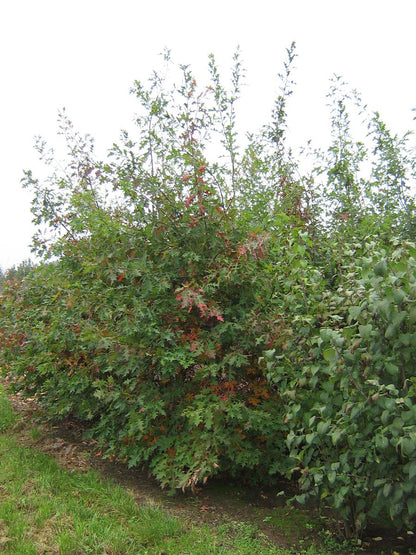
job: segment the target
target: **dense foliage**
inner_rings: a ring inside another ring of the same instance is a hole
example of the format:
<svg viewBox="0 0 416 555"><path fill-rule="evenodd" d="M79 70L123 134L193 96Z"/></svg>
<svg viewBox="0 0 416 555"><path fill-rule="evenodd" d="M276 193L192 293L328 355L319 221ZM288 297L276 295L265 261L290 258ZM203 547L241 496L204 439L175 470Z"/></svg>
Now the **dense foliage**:
<svg viewBox="0 0 416 555"><path fill-rule="evenodd" d="M407 136L393 136L377 113L367 116L366 138L353 140L349 109L363 111L357 94L348 95L339 79L335 79L329 95L332 103L332 143L327 152L315 152L313 170L304 176L286 143L287 103L293 88L292 73L295 50L291 46L281 79L281 88L268 125L246 138L244 148L239 138L236 107L240 94L242 72L239 54L235 54L230 87L223 86L213 55L209 60L211 83L200 88L187 66L180 66L180 86L168 82L169 75L155 74L147 87L136 81L132 92L138 99L137 132L132 139L125 131L104 162L95 160L92 140L75 132L64 111L60 116L60 129L69 151L64 168L41 139L36 146L51 170L50 179L40 182L26 171L24 184L33 190L33 214L39 229L32 244L42 263L22 280L8 279L3 290L0 309L1 365L19 390L37 397L54 417L74 416L89 422L90 434L101 441L107 455L120 457L131 466L145 465L165 488L191 488L218 473L271 483L284 474L299 482L298 502L313 495L340 512L348 531L359 532L373 516L391 517L397 528L414 527L416 511L416 371L413 353L416 346L416 275L415 210L412 194L415 158ZM174 69L167 55L166 68Z"/></svg>

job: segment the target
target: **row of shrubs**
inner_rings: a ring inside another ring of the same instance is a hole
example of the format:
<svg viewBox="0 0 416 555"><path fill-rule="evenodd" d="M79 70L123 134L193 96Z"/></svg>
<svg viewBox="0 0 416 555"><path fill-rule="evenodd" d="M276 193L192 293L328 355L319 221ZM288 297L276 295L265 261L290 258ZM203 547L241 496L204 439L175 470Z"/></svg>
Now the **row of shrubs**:
<svg viewBox="0 0 416 555"><path fill-rule="evenodd" d="M63 172L53 167L50 179L40 183L27 171L25 184L33 189L33 216L39 225L49 224L50 233L39 232L32 243L41 261L23 280L11 277L3 286L0 309L0 365L18 390L37 397L53 418L75 417L88 422L89 434L100 441L106 454L126 461L131 466L146 466L163 487L186 490L219 474L272 485L284 476L298 482L297 502L313 497L336 510L345 522L347 534L361 532L372 518L389 518L397 528L414 528L416 509L416 428L414 351L416 346L416 246L412 243L413 203L404 189L406 160L385 128L379 128L378 179L391 180L382 203L384 189L358 179L357 161L363 157L350 138L345 108L337 113L336 137L324 172L321 164L314 175L327 176L323 186L299 177L298 169L285 144L286 109L295 50L289 50L282 87L272 114L272 123L250 139L242 154L237 141L235 105L239 95L240 58L236 54L230 93L222 86L214 58L210 57L211 85L200 90L188 68L183 66L183 86L174 95L157 74L147 89L137 82L134 89L142 107L137 141L122 133L122 146L114 145L106 162L95 161L92 142L76 133L63 112L59 125L69 147L69 160ZM222 147L225 158L207 156L212 142ZM394 194L404 197L404 209L388 204ZM42 141L38 151L53 165ZM400 174L392 181L392 163Z"/></svg>

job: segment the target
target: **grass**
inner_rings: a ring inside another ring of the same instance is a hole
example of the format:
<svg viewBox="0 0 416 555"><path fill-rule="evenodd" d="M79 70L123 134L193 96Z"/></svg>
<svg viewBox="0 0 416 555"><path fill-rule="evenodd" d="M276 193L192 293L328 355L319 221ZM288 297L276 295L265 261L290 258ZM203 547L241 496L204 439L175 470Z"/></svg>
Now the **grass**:
<svg viewBox="0 0 416 555"><path fill-rule="evenodd" d="M111 480L103 479L96 471L79 472L64 470L55 459L30 447L22 445L18 442L19 426L15 426L17 419L3 390L0 390L0 552L19 555L46 554L56 554L167 555L244 554L285 555L302 551L276 548L252 523L237 522L211 527L204 525L191 524L169 514L163 507L138 504L130 493ZM322 549L308 548L303 553L324 555Z"/></svg>

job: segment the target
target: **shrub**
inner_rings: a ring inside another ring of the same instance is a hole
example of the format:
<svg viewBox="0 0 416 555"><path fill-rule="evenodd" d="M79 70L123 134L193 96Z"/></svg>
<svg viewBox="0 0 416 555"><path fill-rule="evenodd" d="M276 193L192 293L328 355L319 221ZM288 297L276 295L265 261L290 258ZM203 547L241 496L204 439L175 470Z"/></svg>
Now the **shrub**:
<svg viewBox="0 0 416 555"><path fill-rule="evenodd" d="M397 527L414 527L416 472L415 368L413 358L415 343L416 247L412 244L393 241L389 248L382 249L372 240L363 245L345 246L345 256L335 290L317 293L316 280L307 282L304 293L310 304L303 316L293 300L284 306L284 315L293 323L288 334L281 336L272 350L267 352L264 359L268 380L275 385L286 399L287 412L284 421L287 432L286 443L294 463L291 470L298 478L301 490L296 500L303 502L310 496L317 497L337 510L346 523L348 532L358 533L366 526L368 518L389 517Z"/></svg>

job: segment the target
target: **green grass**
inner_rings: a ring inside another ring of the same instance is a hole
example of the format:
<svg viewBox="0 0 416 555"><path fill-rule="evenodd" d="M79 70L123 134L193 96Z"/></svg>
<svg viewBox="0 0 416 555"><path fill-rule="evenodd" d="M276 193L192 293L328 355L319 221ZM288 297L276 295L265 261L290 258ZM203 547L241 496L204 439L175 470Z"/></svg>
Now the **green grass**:
<svg viewBox="0 0 416 555"><path fill-rule="evenodd" d="M138 504L128 492L110 480L104 479L95 471L81 472L71 472L63 469L56 460L18 442L18 427L13 429L16 418L6 396L1 389L0 399L0 552L19 555L55 553L69 555L83 554L140 555L175 554L179 555L232 554L273 554L284 555L292 552L274 547L254 524L239 522L213 527L206 525L193 525L170 515L162 507ZM322 555L322 550L309 549L303 553Z"/></svg>

